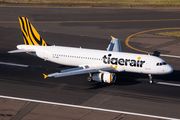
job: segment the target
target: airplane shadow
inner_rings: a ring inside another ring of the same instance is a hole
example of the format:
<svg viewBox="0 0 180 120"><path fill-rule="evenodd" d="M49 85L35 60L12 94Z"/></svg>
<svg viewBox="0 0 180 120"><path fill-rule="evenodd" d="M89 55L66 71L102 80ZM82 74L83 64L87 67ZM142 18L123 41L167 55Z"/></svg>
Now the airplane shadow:
<svg viewBox="0 0 180 120"><path fill-rule="evenodd" d="M130 73L128 72L119 72L121 73L116 73L116 78L117 76L116 82L111 84L105 83L93 82L91 83L91 87L87 89L98 89L114 85L123 86L128 86L132 85L141 84L143 82L147 82L145 83L149 82L149 78L147 74ZM180 71L178 70L174 70L171 74L163 75L153 75L154 80L156 81L171 82L169 81L174 82L180 82Z"/></svg>
<svg viewBox="0 0 180 120"><path fill-rule="evenodd" d="M107 83L103 83L92 81L90 85L93 86L88 89L98 89L114 85L122 86L131 85L140 84L141 82L139 81L135 81L135 77L134 76L138 77L138 75L133 73L122 72L120 73L116 73L116 78L117 76L116 81L117 82L109 84ZM131 76L132 77L127 77L127 76Z"/></svg>
<svg viewBox="0 0 180 120"><path fill-rule="evenodd" d="M144 82L148 83L149 81L149 76L146 74L135 73L125 72L118 72L120 73L116 73L116 82L111 84L105 83L101 83L93 81L89 84L91 87L87 89L98 89L114 85L119 86L128 86L133 85L140 84ZM171 74L161 75L153 75L153 79L156 81L171 82L169 81L174 82L180 82L180 71L178 70L174 70ZM73 68L73 66L60 65L58 68L63 69Z"/></svg>
<svg viewBox="0 0 180 120"><path fill-rule="evenodd" d="M154 78L159 79L165 81L170 81L174 82L172 81L180 82L180 70L174 70L171 74L161 75L155 75Z"/></svg>

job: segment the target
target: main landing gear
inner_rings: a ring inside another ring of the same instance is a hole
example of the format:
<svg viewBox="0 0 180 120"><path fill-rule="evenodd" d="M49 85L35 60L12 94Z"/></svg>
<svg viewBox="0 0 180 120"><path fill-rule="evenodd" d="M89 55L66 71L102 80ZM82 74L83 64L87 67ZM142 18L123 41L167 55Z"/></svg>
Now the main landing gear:
<svg viewBox="0 0 180 120"><path fill-rule="evenodd" d="M150 81L149 81L152 85L154 82L153 78L151 74L148 74Z"/></svg>
<svg viewBox="0 0 180 120"><path fill-rule="evenodd" d="M92 74L90 72L89 75L87 78L88 81L91 82L93 81L92 76Z"/></svg>

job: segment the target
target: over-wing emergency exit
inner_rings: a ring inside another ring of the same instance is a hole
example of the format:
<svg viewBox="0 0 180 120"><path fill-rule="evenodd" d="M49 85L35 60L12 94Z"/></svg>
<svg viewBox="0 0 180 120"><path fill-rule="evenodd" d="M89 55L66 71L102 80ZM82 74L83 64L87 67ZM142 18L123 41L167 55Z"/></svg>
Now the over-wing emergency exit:
<svg viewBox="0 0 180 120"><path fill-rule="evenodd" d="M27 18L23 17L19 17L20 24L23 35L24 43L26 44L21 45L17 45L17 50L10 51L7 53L15 53L24 52L32 54L45 60L53 62L59 64L72 66L76 66L76 68L67 69L56 73L48 74L49 75L43 74L44 78L51 77L61 77L89 73L88 81L95 81L108 83L112 83L116 81L116 77L115 73L118 72L124 72L122 71L128 72L148 74L150 79L150 83L153 83L152 75L159 74L167 74L172 72L173 68L162 59L158 57L150 55L142 54L136 54L132 53L122 52L121 47L120 41L118 39L111 36L111 41L107 49L108 50L99 50L79 48L72 47L56 46L51 46L43 40Z"/></svg>

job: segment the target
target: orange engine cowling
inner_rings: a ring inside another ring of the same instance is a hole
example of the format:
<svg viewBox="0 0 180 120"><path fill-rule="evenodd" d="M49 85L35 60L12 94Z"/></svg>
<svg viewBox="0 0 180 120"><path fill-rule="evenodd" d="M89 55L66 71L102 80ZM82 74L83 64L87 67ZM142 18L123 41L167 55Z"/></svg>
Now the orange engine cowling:
<svg viewBox="0 0 180 120"><path fill-rule="evenodd" d="M116 81L116 75L113 73L106 72L102 73L96 73L92 75L92 78L94 81L108 83L112 83Z"/></svg>

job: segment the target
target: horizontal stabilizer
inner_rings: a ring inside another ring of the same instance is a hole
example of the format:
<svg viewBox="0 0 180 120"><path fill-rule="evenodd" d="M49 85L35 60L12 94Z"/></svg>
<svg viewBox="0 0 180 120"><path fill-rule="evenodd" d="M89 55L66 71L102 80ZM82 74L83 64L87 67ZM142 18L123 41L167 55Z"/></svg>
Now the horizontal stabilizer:
<svg viewBox="0 0 180 120"><path fill-rule="evenodd" d="M34 50L30 50L18 49L20 50L16 50L8 51L8 53L16 53L29 52L34 52Z"/></svg>

